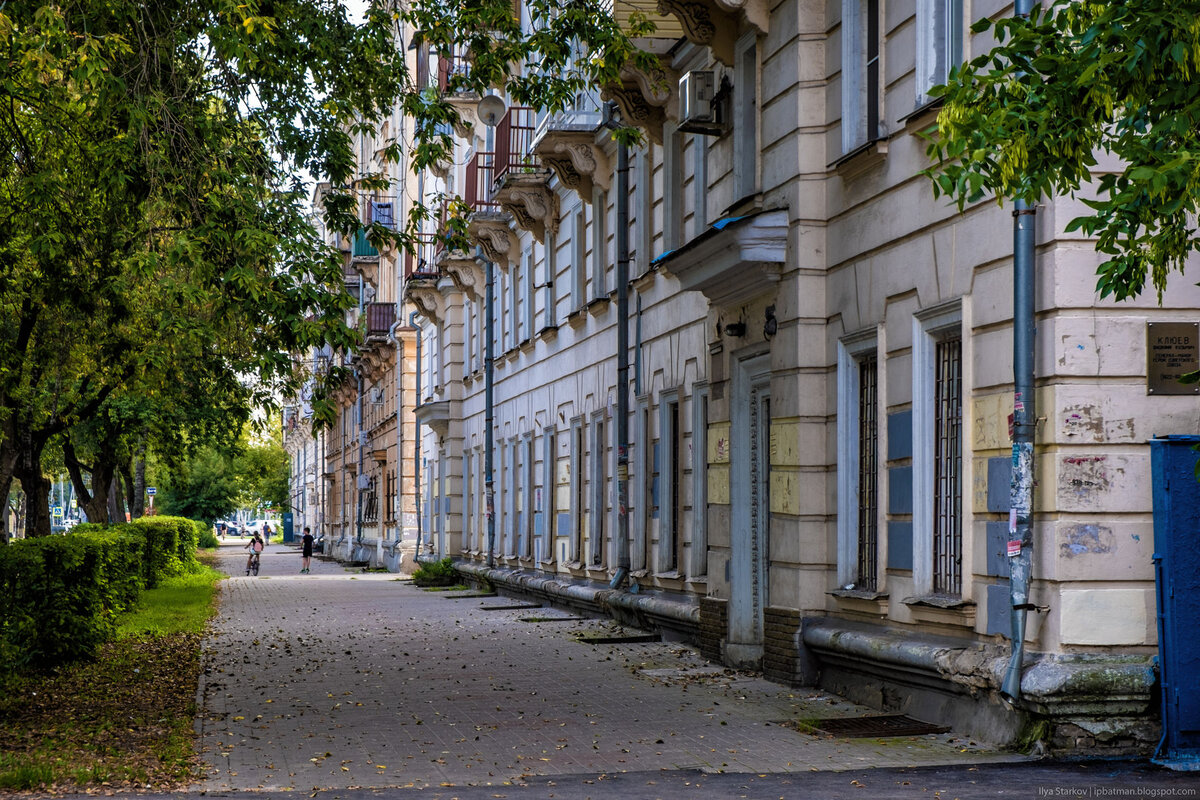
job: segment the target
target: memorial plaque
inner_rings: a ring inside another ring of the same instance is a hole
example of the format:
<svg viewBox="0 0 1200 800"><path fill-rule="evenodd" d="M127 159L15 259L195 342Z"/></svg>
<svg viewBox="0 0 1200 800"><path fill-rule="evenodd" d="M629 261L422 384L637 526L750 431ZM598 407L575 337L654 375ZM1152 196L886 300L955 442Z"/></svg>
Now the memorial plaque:
<svg viewBox="0 0 1200 800"><path fill-rule="evenodd" d="M1182 376L1200 370L1200 323L1162 322L1147 324L1147 394L1160 395L1181 395L1200 394L1200 384L1185 384L1178 382Z"/></svg>

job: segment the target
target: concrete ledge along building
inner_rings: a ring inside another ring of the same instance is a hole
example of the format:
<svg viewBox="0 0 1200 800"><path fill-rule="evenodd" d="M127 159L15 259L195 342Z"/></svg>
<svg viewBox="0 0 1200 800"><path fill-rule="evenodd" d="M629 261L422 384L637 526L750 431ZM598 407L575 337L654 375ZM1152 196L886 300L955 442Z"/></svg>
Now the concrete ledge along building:
<svg viewBox="0 0 1200 800"><path fill-rule="evenodd" d="M1161 735L1156 686L1157 647L1150 439L1159 434L1200 434L1196 389L1173 380L1197 356L1200 289L1175 275L1162 300L1102 301L1094 289L1098 257L1090 241L1064 227L1083 208L1077 199L1046 198L1034 215L1035 428L1032 570L1018 698L1006 703L999 691L1013 651L1009 573L1014 396L1014 244L1012 207L987 200L959 210L932 195L923 132L939 110L927 94L953 64L988 46L970 35L970 20L1012 12L1003 2L810 0L637 0L658 30L638 44L661 56L661 75L626 69L619 82L579 94L574 109L552 114L500 98L481 116L478 95L452 96L461 117L453 160L419 176L396 164L394 196L363 197L364 220L396 220L442 191L470 205L471 252L446 250L436 208L414 256L332 236L345 249L348 286L361 293L363 352L308 354L315 364L342 357L360 376L344 387L340 423L314 439L305 423L291 427L298 524L313 524L338 557L409 570L415 559L452 557L465 575L582 611L610 616L694 642L709 659L794 685L819 685L859 702L945 724L985 741L1014 744L1040 738L1050 747L1149 753ZM419 49L412 56L418 79L441 89L468 58L440 59ZM638 125L644 145L629 150L625 192L610 124ZM619 486L627 477L628 574L621 575ZM628 252L628 317L619 319L617 274L621 253ZM619 326L626 326L628 382L617 385ZM490 415L494 539L489 539L487 475ZM618 409L628 408L628 452L620 457ZM485 301L491 276L495 320L488 326ZM488 404L488 340L494 354ZM363 141L364 163L379 144Z"/></svg>

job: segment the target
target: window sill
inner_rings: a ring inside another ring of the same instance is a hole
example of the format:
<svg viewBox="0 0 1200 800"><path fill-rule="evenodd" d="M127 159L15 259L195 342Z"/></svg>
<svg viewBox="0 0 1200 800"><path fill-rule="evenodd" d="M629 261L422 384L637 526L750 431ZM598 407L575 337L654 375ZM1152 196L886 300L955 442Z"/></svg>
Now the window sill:
<svg viewBox="0 0 1200 800"><path fill-rule="evenodd" d="M880 138L864 143L835 161L830 166L844 180L852 179L877 167L885 162L888 151L888 142L886 138Z"/></svg>
<svg viewBox="0 0 1200 800"><path fill-rule="evenodd" d="M653 578L660 580L683 580L686 576L677 570L670 570L663 572L655 573Z"/></svg>
<svg viewBox="0 0 1200 800"><path fill-rule="evenodd" d="M610 303L609 297L606 296L602 297L597 297L588 302L586 309L589 314L593 316L599 316L607 311Z"/></svg>
<svg viewBox="0 0 1200 800"><path fill-rule="evenodd" d="M944 104L940 97L927 101L899 120L907 133L919 133L936 123L937 117Z"/></svg>
<svg viewBox="0 0 1200 800"><path fill-rule="evenodd" d="M630 286L635 289L638 293L645 294L653 285L656 279L657 271L657 267L652 267L644 273L634 278L630 282Z"/></svg>
<svg viewBox="0 0 1200 800"><path fill-rule="evenodd" d="M526 353L530 353L534 348L535 341L531 338L527 338L520 343L518 347L522 352Z"/></svg>
<svg viewBox="0 0 1200 800"><path fill-rule="evenodd" d="M549 342L556 339L559 326L555 325L548 325L537 332L537 337Z"/></svg>
<svg viewBox="0 0 1200 800"><path fill-rule="evenodd" d="M934 595L906 597L902 602L908 607L914 619L921 622L926 622L970 628L974 628L976 616L976 603L958 596Z"/></svg>
<svg viewBox="0 0 1200 800"><path fill-rule="evenodd" d="M584 307L580 307L567 314L566 321L573 329L577 329L581 327L585 324L587 318Z"/></svg>
<svg viewBox="0 0 1200 800"><path fill-rule="evenodd" d="M520 346L515 346L510 348L503 354L502 358L510 362L512 362L516 360L520 352Z"/></svg>
<svg viewBox="0 0 1200 800"><path fill-rule="evenodd" d="M828 593L834 597L838 609L850 613L864 614L876 617L886 617L888 613L889 601L889 593L873 590L839 589Z"/></svg>

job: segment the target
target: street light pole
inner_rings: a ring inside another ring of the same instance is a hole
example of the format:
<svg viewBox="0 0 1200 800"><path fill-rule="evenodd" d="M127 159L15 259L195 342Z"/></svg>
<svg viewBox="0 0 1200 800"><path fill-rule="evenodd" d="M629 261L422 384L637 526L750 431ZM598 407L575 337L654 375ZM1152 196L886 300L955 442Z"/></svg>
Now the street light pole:
<svg viewBox="0 0 1200 800"><path fill-rule="evenodd" d="M490 260L483 258L486 281L485 304L485 363L484 470L485 510L488 546L487 564L490 569L495 566L494 465L493 461L494 441L494 266ZM485 152L490 154L492 170L489 174L494 178L494 166L496 162L494 147L494 129L505 109L503 100L495 95L488 95L481 99L478 111L480 119L486 127L486 137ZM482 248L477 251L482 256ZM469 198L472 202L477 198Z"/></svg>

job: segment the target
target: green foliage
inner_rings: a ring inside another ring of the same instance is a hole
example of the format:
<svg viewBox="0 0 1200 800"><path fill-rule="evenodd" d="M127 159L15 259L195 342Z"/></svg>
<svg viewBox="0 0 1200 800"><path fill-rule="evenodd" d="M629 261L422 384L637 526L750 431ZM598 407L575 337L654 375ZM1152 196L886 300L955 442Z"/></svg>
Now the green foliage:
<svg viewBox="0 0 1200 800"><path fill-rule="evenodd" d="M114 634L116 616L133 605L142 586L141 556L146 539L132 532L115 530L103 531L92 530L61 536L22 540L0 549L0 591L7 598L0 621L0 670L20 666L44 667L92 655L98 646Z"/></svg>
<svg viewBox="0 0 1200 800"><path fill-rule="evenodd" d="M134 607L143 588L158 586L162 580L201 572L195 556L198 529L192 520L169 517L152 517L113 526L82 524L69 535L20 540L0 549L0 591L7 598L0 621L0 669L15 666L45 667L87 657L114 634L117 615Z"/></svg>
<svg viewBox="0 0 1200 800"><path fill-rule="evenodd" d="M990 194L1036 203L1045 196L1079 194L1092 212L1074 219L1066 228L1094 236L1097 250L1109 258L1098 268L1099 295L1123 300L1140 294L1149 278L1161 301L1169 272L1182 271L1188 255L1200 249L1195 227L1200 201L1200 88L1200 1L1138 0L1116 3L1056 1L1027 17L979 20L971 29L978 34L990 32L1000 44L956 70L947 85L933 92L945 100L928 152L938 163L930 172L937 194L946 194L962 205Z"/></svg>
<svg viewBox="0 0 1200 800"><path fill-rule="evenodd" d="M416 586L448 586L455 585L459 580L459 575L455 569L452 558L448 557L438 561L422 563L413 574L412 581Z"/></svg>
<svg viewBox="0 0 1200 800"><path fill-rule="evenodd" d="M214 549L220 546L220 542L211 529L207 529L199 534L198 547L202 549Z"/></svg>

